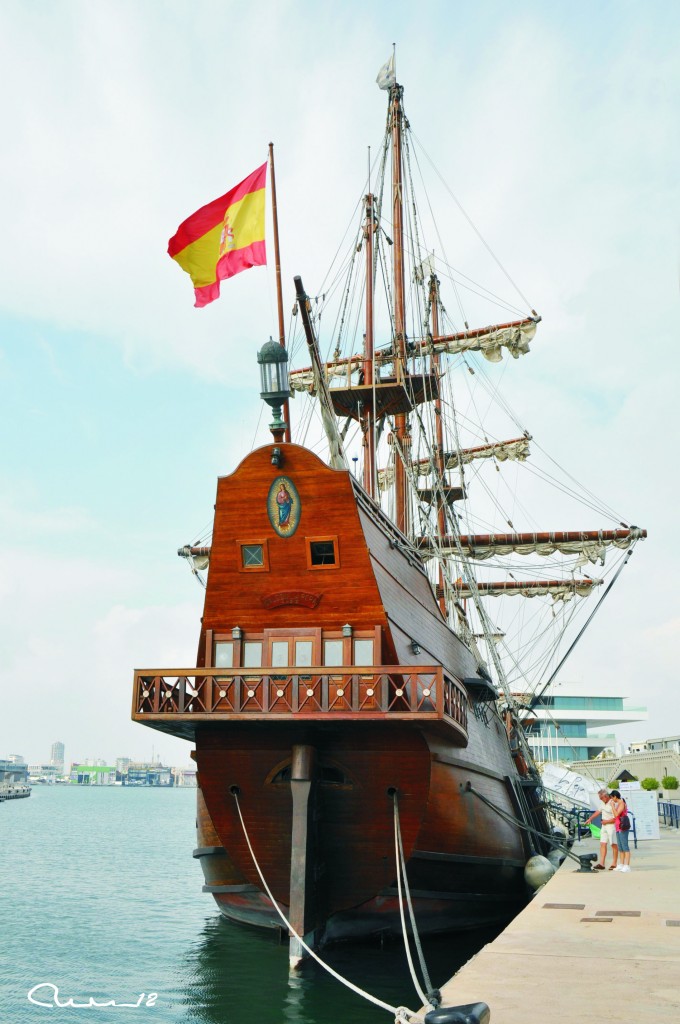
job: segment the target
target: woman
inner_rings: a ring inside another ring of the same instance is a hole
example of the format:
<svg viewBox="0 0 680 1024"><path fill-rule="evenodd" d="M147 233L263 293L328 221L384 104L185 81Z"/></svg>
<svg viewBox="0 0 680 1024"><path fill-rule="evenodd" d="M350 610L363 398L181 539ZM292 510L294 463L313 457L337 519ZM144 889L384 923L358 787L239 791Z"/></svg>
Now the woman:
<svg viewBox="0 0 680 1024"><path fill-rule="evenodd" d="M616 870L619 850L616 843L615 820L612 808L611 794L605 789L599 789L598 794L600 802L599 806L583 824L589 826L596 818L600 817L600 853L598 862L594 866L594 870L605 870L607 847L611 845L613 862L609 870Z"/></svg>
<svg viewBox="0 0 680 1024"><path fill-rule="evenodd" d="M619 791L615 790L611 792L611 799L610 801L612 813L615 818L615 836L619 854L619 863L614 870L621 872L630 872L629 831L621 829L621 817L628 812L627 806Z"/></svg>

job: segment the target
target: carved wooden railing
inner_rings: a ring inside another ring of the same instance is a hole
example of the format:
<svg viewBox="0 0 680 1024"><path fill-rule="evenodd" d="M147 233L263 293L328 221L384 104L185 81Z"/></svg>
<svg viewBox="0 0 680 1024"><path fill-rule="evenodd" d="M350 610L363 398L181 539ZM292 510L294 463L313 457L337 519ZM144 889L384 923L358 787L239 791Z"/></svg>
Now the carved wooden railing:
<svg viewBox="0 0 680 1024"><path fill-rule="evenodd" d="M376 668L351 666L338 668L318 667L272 669L218 668L136 670L134 680L132 716L136 721L165 720L171 715L174 720L269 719L301 718L322 720L331 718L447 721L467 736L467 695L462 685L444 673L441 666L381 666Z"/></svg>

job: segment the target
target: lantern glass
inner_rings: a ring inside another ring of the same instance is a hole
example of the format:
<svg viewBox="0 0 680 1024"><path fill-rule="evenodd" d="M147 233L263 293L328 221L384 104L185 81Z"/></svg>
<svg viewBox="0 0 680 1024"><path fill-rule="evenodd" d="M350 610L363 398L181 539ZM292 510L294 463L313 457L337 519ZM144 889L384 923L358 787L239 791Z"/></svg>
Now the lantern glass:
<svg viewBox="0 0 680 1024"><path fill-rule="evenodd" d="M279 399L283 397L288 397L289 393L287 374L287 354L285 349L271 339L268 343L264 345L257 356L261 374L261 396L271 404L271 399Z"/></svg>

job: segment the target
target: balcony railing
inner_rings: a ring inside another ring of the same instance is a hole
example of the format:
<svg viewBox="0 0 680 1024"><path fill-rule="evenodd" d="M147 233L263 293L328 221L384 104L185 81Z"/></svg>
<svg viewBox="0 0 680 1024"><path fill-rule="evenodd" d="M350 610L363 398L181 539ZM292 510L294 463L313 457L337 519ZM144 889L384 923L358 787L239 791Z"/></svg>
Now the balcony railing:
<svg viewBox="0 0 680 1024"><path fill-rule="evenodd" d="M317 719L394 720L443 721L452 725L467 738L467 693L460 683L445 674L440 666L395 666L365 667L350 666L271 669L217 668L136 670L134 678L132 718L150 724L169 720L188 721Z"/></svg>

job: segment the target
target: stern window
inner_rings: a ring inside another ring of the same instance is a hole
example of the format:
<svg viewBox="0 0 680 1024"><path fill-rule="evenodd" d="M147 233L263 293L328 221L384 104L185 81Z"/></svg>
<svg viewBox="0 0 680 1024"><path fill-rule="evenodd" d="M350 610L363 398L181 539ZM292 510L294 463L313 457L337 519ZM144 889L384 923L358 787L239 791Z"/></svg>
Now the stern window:
<svg viewBox="0 0 680 1024"><path fill-rule="evenodd" d="M262 667L262 641L245 641L243 645L243 667L250 668Z"/></svg>
<svg viewBox="0 0 680 1024"><path fill-rule="evenodd" d="M343 666L344 662L343 655L343 639L325 639L323 642L324 666L337 667Z"/></svg>
<svg viewBox="0 0 680 1024"><path fill-rule="evenodd" d="M268 550L266 541L258 540L241 540L237 541L238 547L238 563L239 571L269 571L269 565Z"/></svg>
<svg viewBox="0 0 680 1024"><path fill-rule="evenodd" d="M217 641L214 645L214 667L230 668L234 666L233 653L233 642L227 642Z"/></svg>
<svg viewBox="0 0 680 1024"><path fill-rule="evenodd" d="M360 666L371 666L375 663L373 655L374 645L373 639L354 639L354 664Z"/></svg>
<svg viewBox="0 0 680 1024"><path fill-rule="evenodd" d="M321 569L336 568L339 566L338 545L337 537L324 537L312 539L307 538L307 565L308 569Z"/></svg>

